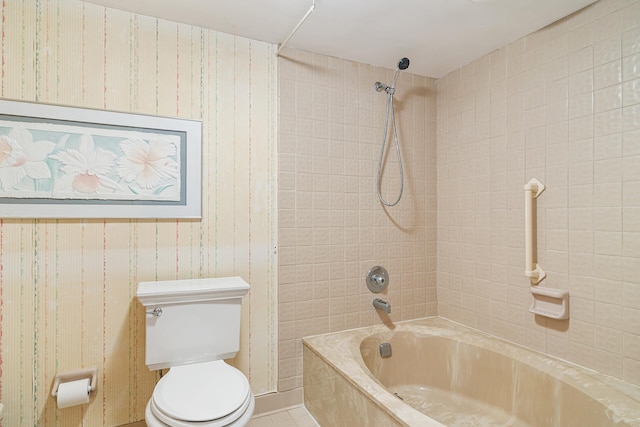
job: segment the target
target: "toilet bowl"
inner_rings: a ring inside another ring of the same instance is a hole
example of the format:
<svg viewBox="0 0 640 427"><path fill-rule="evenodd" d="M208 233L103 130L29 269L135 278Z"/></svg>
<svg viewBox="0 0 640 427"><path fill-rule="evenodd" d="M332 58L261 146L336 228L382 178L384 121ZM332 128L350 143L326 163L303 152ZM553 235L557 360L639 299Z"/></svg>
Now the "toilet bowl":
<svg viewBox="0 0 640 427"><path fill-rule="evenodd" d="M254 411L255 400L245 376L238 370L222 361L215 361L175 367L172 368L157 384L146 408L145 419L148 427L189 427L193 426L206 427L240 427L247 424Z"/></svg>

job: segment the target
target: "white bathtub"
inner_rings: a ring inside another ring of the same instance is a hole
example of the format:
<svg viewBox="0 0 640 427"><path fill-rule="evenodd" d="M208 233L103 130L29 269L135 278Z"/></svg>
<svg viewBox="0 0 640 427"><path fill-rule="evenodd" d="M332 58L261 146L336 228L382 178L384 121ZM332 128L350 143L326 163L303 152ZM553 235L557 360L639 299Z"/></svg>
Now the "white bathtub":
<svg viewBox="0 0 640 427"><path fill-rule="evenodd" d="M640 388L520 347L439 318L431 318L398 323L390 326L382 325L312 337L304 338L304 382L305 406L322 426L475 426L554 427L640 427ZM379 353L380 343L391 343L392 357L382 358Z"/></svg>

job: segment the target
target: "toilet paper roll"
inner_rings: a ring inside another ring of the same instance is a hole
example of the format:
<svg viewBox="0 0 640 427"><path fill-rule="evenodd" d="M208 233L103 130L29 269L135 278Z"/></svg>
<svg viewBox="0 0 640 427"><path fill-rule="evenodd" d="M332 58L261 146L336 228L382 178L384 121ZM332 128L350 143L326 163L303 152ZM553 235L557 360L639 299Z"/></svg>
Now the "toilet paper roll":
<svg viewBox="0 0 640 427"><path fill-rule="evenodd" d="M79 380L62 383L59 383L57 395L57 404L58 408L65 408L77 405L88 403L89 401L90 379L87 378Z"/></svg>

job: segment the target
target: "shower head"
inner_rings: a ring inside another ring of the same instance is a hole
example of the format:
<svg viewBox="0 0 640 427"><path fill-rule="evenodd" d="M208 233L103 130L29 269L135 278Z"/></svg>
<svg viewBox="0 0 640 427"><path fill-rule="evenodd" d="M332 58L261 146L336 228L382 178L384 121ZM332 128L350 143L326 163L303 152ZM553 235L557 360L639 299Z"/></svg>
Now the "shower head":
<svg viewBox="0 0 640 427"><path fill-rule="evenodd" d="M400 73L400 71L405 70L409 67L410 62L408 58L404 57L399 60L393 79L391 86L387 86L387 85L377 81L374 85L375 90L379 92L384 91L388 94L392 96L395 92L395 85Z"/></svg>

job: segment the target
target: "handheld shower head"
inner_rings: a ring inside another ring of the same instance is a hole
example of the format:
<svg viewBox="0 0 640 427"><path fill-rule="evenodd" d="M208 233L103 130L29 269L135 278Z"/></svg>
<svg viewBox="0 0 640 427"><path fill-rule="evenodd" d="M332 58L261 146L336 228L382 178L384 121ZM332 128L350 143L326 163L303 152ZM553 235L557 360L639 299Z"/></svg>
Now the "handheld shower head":
<svg viewBox="0 0 640 427"><path fill-rule="evenodd" d="M410 62L408 58L404 57L399 60L393 79L391 86L387 86L387 85L377 81L374 85L375 90L379 92L384 91L389 95L393 96L395 92L395 85L401 71L406 70L409 66Z"/></svg>

